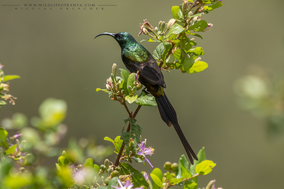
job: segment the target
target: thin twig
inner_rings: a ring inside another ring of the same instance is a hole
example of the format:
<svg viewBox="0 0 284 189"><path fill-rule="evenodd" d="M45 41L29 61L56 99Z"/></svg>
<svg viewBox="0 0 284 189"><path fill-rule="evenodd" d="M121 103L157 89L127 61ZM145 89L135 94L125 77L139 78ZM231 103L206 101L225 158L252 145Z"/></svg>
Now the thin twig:
<svg viewBox="0 0 284 189"><path fill-rule="evenodd" d="M121 146L117 157L114 165L115 165L116 168L119 165L120 159L122 155L125 145L124 141ZM140 105L137 107L133 115L130 112L126 104L125 105L125 101L124 100L124 105L126 109L129 114L129 118L135 118L142 106ZM131 128L131 121L129 121L128 128L127 127L127 132L129 132Z"/></svg>

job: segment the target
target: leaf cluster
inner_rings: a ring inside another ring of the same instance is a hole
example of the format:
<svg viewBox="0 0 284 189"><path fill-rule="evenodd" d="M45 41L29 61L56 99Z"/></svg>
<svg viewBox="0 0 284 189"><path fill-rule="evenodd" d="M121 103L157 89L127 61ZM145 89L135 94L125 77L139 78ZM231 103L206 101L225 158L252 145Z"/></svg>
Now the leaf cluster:
<svg viewBox="0 0 284 189"><path fill-rule="evenodd" d="M11 95L12 94L8 94L10 85L8 81L20 78L18 75L5 75L3 69L3 65L0 64L0 95L1 99L5 99L4 100L0 100L0 110L2 106L7 104L6 101L10 102L11 104L15 105L15 101L13 101L17 98Z"/></svg>
<svg viewBox="0 0 284 189"><path fill-rule="evenodd" d="M221 1L205 0L198 0L194 1L184 1L182 5L178 6L173 6L171 10L173 18L166 23L165 21L160 21L155 29L146 19L140 28L140 34L144 34L151 37L147 40L143 40L141 41L155 42L159 43L153 53L153 56L157 61L163 70L177 69L184 73L197 73L205 70L208 66L207 62L201 61L201 56L205 54L203 48L197 46L197 43L194 37L202 38L200 32L205 32L212 28L213 24L209 23L202 19L203 15L223 5Z"/></svg>
<svg viewBox="0 0 284 189"><path fill-rule="evenodd" d="M113 100L119 101L121 104L125 105L125 102L128 102L129 104L136 103L137 105L150 106L155 106L157 105L154 97L150 95L147 95L143 90L139 95L135 94L142 88L142 84L138 81L139 77L138 73L129 73L127 70L120 68L120 72L121 76L117 76L115 75L116 71L113 71L113 72L106 82L106 89L97 88L96 91L102 91L109 94L109 97Z"/></svg>

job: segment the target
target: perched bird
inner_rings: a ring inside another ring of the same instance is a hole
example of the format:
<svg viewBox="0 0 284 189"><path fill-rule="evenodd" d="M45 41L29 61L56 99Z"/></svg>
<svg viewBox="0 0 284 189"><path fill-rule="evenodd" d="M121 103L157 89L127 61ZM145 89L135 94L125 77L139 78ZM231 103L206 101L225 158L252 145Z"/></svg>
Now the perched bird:
<svg viewBox="0 0 284 189"><path fill-rule="evenodd" d="M178 122L176 113L173 107L167 97L163 89L167 86L164 80L164 77L156 61L150 53L140 44L133 38L133 36L126 32L120 32L118 33L101 33L94 38L104 35L112 36L119 44L121 48L121 54L122 60L129 71L136 73L139 71L139 80L155 98L156 100L161 117L165 123L169 126L173 125L182 143L189 158L191 163L193 164L193 158L199 160L186 139L180 127Z"/></svg>

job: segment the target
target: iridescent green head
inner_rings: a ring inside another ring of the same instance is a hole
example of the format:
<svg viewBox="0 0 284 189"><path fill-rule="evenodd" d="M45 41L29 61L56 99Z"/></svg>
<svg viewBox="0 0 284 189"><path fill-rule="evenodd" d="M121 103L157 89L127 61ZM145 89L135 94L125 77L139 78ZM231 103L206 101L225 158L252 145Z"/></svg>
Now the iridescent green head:
<svg viewBox="0 0 284 189"><path fill-rule="evenodd" d="M130 45L134 43L137 43L135 39L134 39L132 35L127 32L111 33L105 32L100 34L95 37L96 38L102 35L107 35L111 36L116 39L116 40L119 44L121 47L122 48L127 47L127 45Z"/></svg>

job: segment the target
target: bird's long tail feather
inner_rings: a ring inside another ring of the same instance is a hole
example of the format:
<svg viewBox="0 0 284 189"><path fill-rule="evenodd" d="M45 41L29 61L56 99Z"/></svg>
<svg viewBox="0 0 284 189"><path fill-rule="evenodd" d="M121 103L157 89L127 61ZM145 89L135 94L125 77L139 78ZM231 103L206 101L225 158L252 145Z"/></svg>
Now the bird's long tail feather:
<svg viewBox="0 0 284 189"><path fill-rule="evenodd" d="M164 94L163 96L155 97L158 107L161 117L165 123L169 126L173 125L183 145L191 163L193 164L193 158L197 160L199 160L198 159L196 155L186 139L182 131L180 126L179 126L176 113L173 107L167 97L165 93Z"/></svg>

